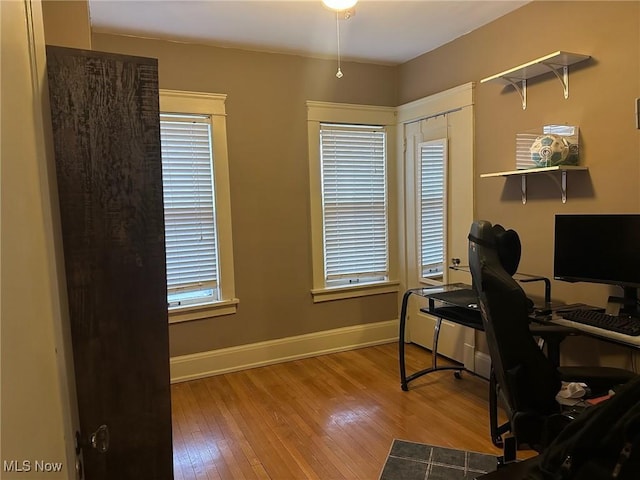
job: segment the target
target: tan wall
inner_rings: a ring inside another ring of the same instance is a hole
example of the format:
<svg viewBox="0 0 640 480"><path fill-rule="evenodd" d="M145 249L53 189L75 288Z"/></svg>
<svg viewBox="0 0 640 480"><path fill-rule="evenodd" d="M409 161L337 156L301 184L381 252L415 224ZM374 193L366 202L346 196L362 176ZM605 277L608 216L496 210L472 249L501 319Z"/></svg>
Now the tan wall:
<svg viewBox="0 0 640 480"><path fill-rule="evenodd" d="M534 2L456 41L407 63L400 68L400 102L406 102L469 81L476 81L476 172L481 173L515 169L515 134L553 122L579 125L583 150L582 163L589 168L589 173L569 175L569 198L566 204L560 203L560 191L554 182L543 176L530 179L528 203L521 205L519 179L476 179L476 207L479 217L509 225L521 234L523 245L522 269L551 275L553 218L555 213L587 212L636 212L640 204L640 161L640 134L634 124L634 99L640 95L640 2L608 2ZM518 94L511 88L490 83L480 84L480 79L557 50L563 50L591 55L593 60L569 69L570 97L564 101L560 83L552 74L529 84L527 109L523 111ZM570 286L565 294L576 289Z"/></svg>
<svg viewBox="0 0 640 480"><path fill-rule="evenodd" d="M89 10L88 2L75 0L42 0L42 9L43 13L46 43L54 45L83 49L91 49L91 32Z"/></svg>
<svg viewBox="0 0 640 480"><path fill-rule="evenodd" d="M477 174L515 169L515 134L553 122L579 125L582 143L582 163L589 168L588 173L568 174L569 199L565 205L560 202L559 177L537 176L528 180L528 204L520 203L520 178L476 178L476 209L478 217L512 228L519 232L524 247L520 271L552 276L553 226L555 213L638 212L640 205L640 130L635 130L634 99L640 96L640 2L547 2L535 1L449 44L400 66L399 102L406 102L469 81L476 81L476 170ZM560 83L552 74L529 84L527 109L523 112L518 94L511 87L503 89L499 84L479 84L481 79L558 50L591 55L593 59L569 70L569 98L564 100ZM604 305L610 292L609 287L553 282L552 296L565 301ZM532 294L542 294L542 284L525 288Z"/></svg>
<svg viewBox="0 0 640 480"><path fill-rule="evenodd" d="M236 288L240 302L237 314L199 321L174 324L170 327L171 352L172 356L280 338L347 326L397 319L397 295L391 294L314 304L310 295L312 275L311 264L310 218L306 112L305 100L315 100L392 106L396 104L396 68L353 63L343 64L344 78L335 79L335 61L302 58L298 56L249 52L240 50L95 34L92 41L95 50L132 54L159 58L160 88L228 94L226 103Z"/></svg>
<svg viewBox="0 0 640 480"><path fill-rule="evenodd" d="M536 1L461 38L398 67L345 63L345 77L339 81L334 78L335 62L288 55L270 54L99 34L93 34L93 49L159 57L161 88L228 93L227 107L236 283L240 306L237 315L171 326L171 353L178 355L364 323L397 318L396 296L387 295L313 305L311 298L308 179L306 144L305 99L395 106L471 81L476 81L476 173L514 169L515 134L548 123L578 124L581 129L583 160L590 172L569 175L569 201L562 205L556 176L530 178L528 204L520 204L520 179L476 179L476 215L515 228L523 241L522 271L551 276L553 217L555 213L637 211L640 201L637 185L640 178L640 139L634 124L633 100L640 95L640 2L550 2ZM517 92L494 84L479 84L480 79L557 50L588 54L594 59L570 69L570 98L564 101L560 83L551 75L530 83L528 109L523 112ZM607 287L553 283L553 295L558 299L602 304L610 292ZM541 293L541 286L526 286L532 294Z"/></svg>

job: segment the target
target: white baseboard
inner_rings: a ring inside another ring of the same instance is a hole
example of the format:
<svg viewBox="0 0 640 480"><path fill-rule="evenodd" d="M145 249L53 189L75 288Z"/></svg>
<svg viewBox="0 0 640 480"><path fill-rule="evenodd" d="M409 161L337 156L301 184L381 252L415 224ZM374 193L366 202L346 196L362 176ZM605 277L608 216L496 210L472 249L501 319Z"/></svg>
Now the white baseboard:
<svg viewBox="0 0 640 480"><path fill-rule="evenodd" d="M485 353L476 351L475 354L475 373L480 376L486 379L489 379L491 367L491 359L489 355Z"/></svg>
<svg viewBox="0 0 640 480"><path fill-rule="evenodd" d="M397 341L399 325L398 320L387 321L341 328L274 340L174 357L170 359L171 382L175 383L298 359Z"/></svg>

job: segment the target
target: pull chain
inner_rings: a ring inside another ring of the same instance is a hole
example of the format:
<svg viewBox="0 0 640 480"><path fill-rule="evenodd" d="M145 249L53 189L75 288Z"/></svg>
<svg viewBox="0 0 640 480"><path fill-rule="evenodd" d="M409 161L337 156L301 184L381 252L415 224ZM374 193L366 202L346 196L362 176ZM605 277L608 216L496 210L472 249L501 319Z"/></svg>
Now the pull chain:
<svg viewBox="0 0 640 480"><path fill-rule="evenodd" d="M336 77L339 79L343 77L343 74L341 70L340 44L340 38L339 15L339 11L336 11L336 21L337 43L337 62L338 66L336 74Z"/></svg>

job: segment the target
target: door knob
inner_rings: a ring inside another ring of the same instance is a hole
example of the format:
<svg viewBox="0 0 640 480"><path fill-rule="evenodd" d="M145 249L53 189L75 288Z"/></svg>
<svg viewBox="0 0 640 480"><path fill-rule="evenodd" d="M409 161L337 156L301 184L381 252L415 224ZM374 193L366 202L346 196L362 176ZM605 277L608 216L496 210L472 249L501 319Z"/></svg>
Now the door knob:
<svg viewBox="0 0 640 480"><path fill-rule="evenodd" d="M107 452L109 448L109 443L110 439L109 432L107 425L103 424L94 432L90 435L89 440L90 446L98 451L98 452L103 453Z"/></svg>

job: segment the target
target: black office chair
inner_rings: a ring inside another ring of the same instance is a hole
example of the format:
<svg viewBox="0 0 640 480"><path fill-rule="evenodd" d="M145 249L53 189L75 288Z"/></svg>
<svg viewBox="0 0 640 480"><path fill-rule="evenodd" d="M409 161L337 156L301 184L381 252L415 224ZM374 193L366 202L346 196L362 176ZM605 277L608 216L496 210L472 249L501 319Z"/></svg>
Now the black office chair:
<svg viewBox="0 0 640 480"><path fill-rule="evenodd" d="M511 229L506 230L500 224L492 225L492 232L494 237L495 249L500 263L506 272L513 277L517 272L521 256L521 243L517 232ZM570 327L529 322L529 331L537 340L538 346L542 349L546 348L546 355L554 366L558 367L560 363L560 344L567 336L577 334L576 330ZM490 374L490 385L489 406L491 438L495 446L504 448L503 435L511 430L509 421L499 424L498 411L498 387L494 369L492 368ZM519 282L545 281L544 306L538 310L545 311L550 307L551 290L550 281L544 277L520 274ZM535 309L534 302L527 297L527 311L532 314Z"/></svg>
<svg viewBox="0 0 640 480"><path fill-rule="evenodd" d="M595 395L607 392L612 386L625 383L636 375L626 370L607 367L557 367L544 355L529 328L529 302L525 293L520 286L505 269L500 259L496 238L501 229L494 229L489 221L477 221L472 224L469 236L469 259L474 288L477 293L498 393L508 417L508 429L516 440L518 448L531 448L541 452L562 427L564 418L561 414L561 408L555 398L561 386L561 381L586 383Z"/></svg>

